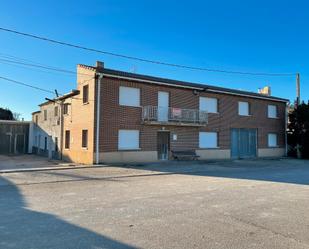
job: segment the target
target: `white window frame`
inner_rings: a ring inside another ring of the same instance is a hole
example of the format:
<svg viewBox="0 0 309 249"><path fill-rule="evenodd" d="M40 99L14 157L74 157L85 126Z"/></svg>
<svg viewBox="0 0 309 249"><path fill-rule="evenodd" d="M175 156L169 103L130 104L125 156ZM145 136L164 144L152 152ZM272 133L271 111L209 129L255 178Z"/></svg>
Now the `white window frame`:
<svg viewBox="0 0 309 249"><path fill-rule="evenodd" d="M199 148L204 149L214 149L219 148L218 145L218 132L199 132ZM209 139L211 139L211 141L206 141ZM214 144L212 143L213 141L214 143ZM215 138L214 136L215 134ZM208 135L208 139L207 137Z"/></svg>
<svg viewBox="0 0 309 249"><path fill-rule="evenodd" d="M278 109L276 105L268 105L268 118L276 118L274 119L278 118ZM275 112L273 115L273 111Z"/></svg>
<svg viewBox="0 0 309 249"><path fill-rule="evenodd" d="M140 148L140 131L138 130L131 130L125 129L121 129L119 130L118 131L118 150L139 150ZM124 145L125 141L122 140L126 140L132 142L132 144L126 145ZM135 135L137 139L137 141L132 141Z"/></svg>
<svg viewBox="0 0 309 249"><path fill-rule="evenodd" d="M123 106L140 107L140 89L138 88L121 86L119 88L119 105ZM135 95L137 96L134 96Z"/></svg>
<svg viewBox="0 0 309 249"><path fill-rule="evenodd" d="M278 147L278 134L276 133L268 133L268 147L270 148L274 148ZM275 143L272 143L271 136L275 136L273 138L275 137Z"/></svg>
<svg viewBox="0 0 309 249"><path fill-rule="evenodd" d="M250 116L250 103L248 102L243 101L239 101L238 104L238 112L239 116ZM242 108L240 108L244 105L242 104L246 104L247 106L247 113L244 113Z"/></svg>
<svg viewBox="0 0 309 249"><path fill-rule="evenodd" d="M200 97L199 100L199 110L202 111L207 111L209 113L218 113L218 100L217 98L207 97Z"/></svg>

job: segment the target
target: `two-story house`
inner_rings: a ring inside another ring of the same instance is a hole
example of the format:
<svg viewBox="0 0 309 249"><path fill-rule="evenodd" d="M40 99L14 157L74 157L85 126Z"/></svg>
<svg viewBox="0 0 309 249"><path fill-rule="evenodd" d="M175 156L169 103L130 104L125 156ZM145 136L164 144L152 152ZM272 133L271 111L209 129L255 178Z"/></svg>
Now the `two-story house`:
<svg viewBox="0 0 309 249"><path fill-rule="evenodd" d="M62 141L64 145L62 150L63 158L81 163L122 162L145 162L171 159L171 151L184 150L193 150L203 159L218 159L260 157L277 157L284 156L286 152L286 113L288 100L261 94L206 85L149 76L104 68L103 62L97 62L97 66L77 65L77 89L79 94L65 98L64 103L70 103L70 110L63 118L63 131Z"/></svg>

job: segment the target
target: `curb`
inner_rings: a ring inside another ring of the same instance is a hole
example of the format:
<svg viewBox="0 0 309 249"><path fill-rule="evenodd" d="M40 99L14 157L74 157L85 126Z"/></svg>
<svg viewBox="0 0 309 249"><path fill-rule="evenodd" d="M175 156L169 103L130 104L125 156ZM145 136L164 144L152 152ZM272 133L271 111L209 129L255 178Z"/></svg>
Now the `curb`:
<svg viewBox="0 0 309 249"><path fill-rule="evenodd" d="M13 173L30 172L42 171L59 170L76 169L88 168L92 168L92 166L56 166L54 167L50 167L32 168L18 169L14 169L0 170L0 174Z"/></svg>

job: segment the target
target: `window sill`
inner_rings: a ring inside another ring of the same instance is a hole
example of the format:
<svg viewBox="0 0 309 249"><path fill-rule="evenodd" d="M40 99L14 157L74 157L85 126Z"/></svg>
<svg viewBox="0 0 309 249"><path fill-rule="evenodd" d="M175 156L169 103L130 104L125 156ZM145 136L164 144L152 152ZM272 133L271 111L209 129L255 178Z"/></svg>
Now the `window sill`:
<svg viewBox="0 0 309 249"><path fill-rule="evenodd" d="M82 147L83 150L88 150L88 147Z"/></svg>
<svg viewBox="0 0 309 249"><path fill-rule="evenodd" d="M216 150L221 148L219 147L213 147L209 148L199 148L199 150Z"/></svg>
<svg viewBox="0 0 309 249"><path fill-rule="evenodd" d="M88 102L83 102L83 105L88 105L90 103Z"/></svg>
<svg viewBox="0 0 309 249"><path fill-rule="evenodd" d="M118 150L119 152L124 151L140 151L141 149L142 148L137 148L133 149L127 148L129 149L123 148L124 149L119 148Z"/></svg>
<svg viewBox="0 0 309 249"><path fill-rule="evenodd" d="M251 117L254 116L250 114L248 115L244 115L238 114L238 116L243 117Z"/></svg>
<svg viewBox="0 0 309 249"><path fill-rule="evenodd" d="M119 106L124 107L129 107L138 108L142 108L142 106L135 106L127 105L119 104Z"/></svg>
<svg viewBox="0 0 309 249"><path fill-rule="evenodd" d="M219 115L221 113L217 112L208 112L208 114L212 114Z"/></svg>
<svg viewBox="0 0 309 249"><path fill-rule="evenodd" d="M268 148L280 148L280 146L268 146Z"/></svg>
<svg viewBox="0 0 309 249"><path fill-rule="evenodd" d="M268 117L268 119L281 119L278 117Z"/></svg>

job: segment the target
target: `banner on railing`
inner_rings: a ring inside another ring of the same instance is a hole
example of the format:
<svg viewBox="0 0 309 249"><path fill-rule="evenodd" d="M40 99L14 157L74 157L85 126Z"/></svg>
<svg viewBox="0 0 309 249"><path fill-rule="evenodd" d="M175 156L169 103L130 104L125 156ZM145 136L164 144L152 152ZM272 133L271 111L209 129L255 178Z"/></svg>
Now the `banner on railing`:
<svg viewBox="0 0 309 249"><path fill-rule="evenodd" d="M182 112L181 108L172 108L172 116L175 118L180 118L182 116Z"/></svg>

